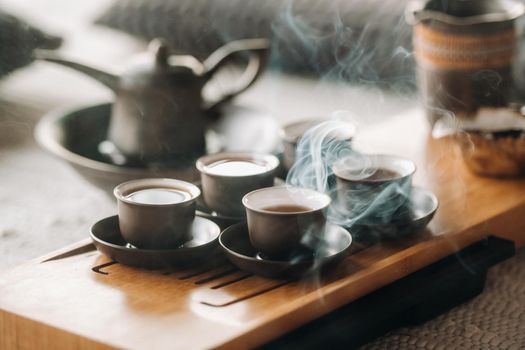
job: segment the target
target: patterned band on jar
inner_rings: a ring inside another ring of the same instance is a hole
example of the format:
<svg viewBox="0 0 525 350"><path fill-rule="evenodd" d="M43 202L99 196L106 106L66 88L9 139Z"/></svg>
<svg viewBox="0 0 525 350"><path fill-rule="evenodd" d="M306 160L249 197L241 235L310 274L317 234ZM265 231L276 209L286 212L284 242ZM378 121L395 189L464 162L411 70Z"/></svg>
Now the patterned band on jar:
<svg viewBox="0 0 525 350"><path fill-rule="evenodd" d="M447 70L466 70L495 69L511 65L513 60L516 46L516 33L514 29L508 29L496 33L475 35L471 34L452 34L430 29L425 25L420 23L414 27L414 48L416 59L420 65L433 68Z"/></svg>

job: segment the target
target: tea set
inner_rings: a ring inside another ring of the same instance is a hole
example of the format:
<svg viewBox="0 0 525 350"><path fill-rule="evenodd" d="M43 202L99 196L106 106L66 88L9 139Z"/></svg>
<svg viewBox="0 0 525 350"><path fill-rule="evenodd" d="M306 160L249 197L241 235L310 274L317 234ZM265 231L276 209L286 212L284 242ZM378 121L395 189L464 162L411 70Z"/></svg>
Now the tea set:
<svg viewBox="0 0 525 350"><path fill-rule="evenodd" d="M38 52L37 58L75 69L96 79L116 93L113 106L104 105L44 118L36 129L37 140L46 148L68 161L92 182L105 188L112 187L117 201L118 215L100 220L91 228L91 236L96 247L103 253L124 264L148 268L174 267L197 264L209 258L218 245L233 264L246 271L269 277L297 276L335 264L347 255L352 243L352 235L363 228L370 233L360 233L359 238L384 232L402 235L425 226L437 208L437 200L430 192L412 187L411 180L416 167L411 161L396 157L373 155L343 158L333 166L338 191L326 193L312 188L285 183L277 178L294 166L299 142L304 134L324 121L309 120L284 126L281 133L283 148L281 160L274 154L275 148L265 154L251 150L235 152L213 147L206 136L224 104L253 84L263 70L268 57L269 41L265 39L247 39L230 42L202 61L190 55L172 55L163 40L157 39L151 42L147 51L133 58L125 67L122 74L104 71L70 60L48 51ZM234 88L215 101L206 101L202 93L209 80L237 53L244 53L247 63ZM340 144L350 145L356 130L352 123L324 135ZM349 219L348 223L330 221L330 211L344 212ZM251 123L259 128L263 123Z"/></svg>
<svg viewBox="0 0 525 350"><path fill-rule="evenodd" d="M224 152L200 157L194 165L200 174L200 181L194 183L168 178L150 178L133 180L117 185L114 190L118 208L118 215L100 220L92 227L91 236L97 248L103 253L124 264L146 268L166 268L199 264L210 258L218 245L226 257L235 265L244 271L271 278L298 277L333 266L349 254L355 230L360 240L398 238L419 231L426 226L437 209L437 198L430 192L412 185L412 176L417 168L412 161L400 157L383 155L361 155L359 161L352 158L344 158L334 164L333 171L336 177L337 192L325 193L312 189L292 186L276 179L281 163L276 155L241 152ZM343 226L328 220L330 210L343 210L355 221L353 226Z"/></svg>

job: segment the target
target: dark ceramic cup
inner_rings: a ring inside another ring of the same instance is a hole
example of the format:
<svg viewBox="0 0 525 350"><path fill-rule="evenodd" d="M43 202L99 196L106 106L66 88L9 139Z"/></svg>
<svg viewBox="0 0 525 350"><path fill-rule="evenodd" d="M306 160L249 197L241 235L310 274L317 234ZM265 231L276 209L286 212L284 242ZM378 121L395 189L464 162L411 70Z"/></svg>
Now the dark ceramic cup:
<svg viewBox="0 0 525 350"><path fill-rule="evenodd" d="M279 131L283 146L283 166L286 171L290 171L296 160L297 147L304 134L309 130L323 123L330 121L334 122L334 120L324 119L309 119L287 124ZM337 129L326 135L327 140L350 144L356 133L356 126L348 122L347 122L345 124L338 125Z"/></svg>
<svg viewBox="0 0 525 350"><path fill-rule="evenodd" d="M118 201L119 228L124 239L129 243L139 248L153 249L176 248L191 238L191 228L195 217L196 199L201 195L198 187L190 183L173 179L152 179L133 180L119 185L114 189L114 194Z"/></svg>
<svg viewBox="0 0 525 350"><path fill-rule="evenodd" d="M245 194L254 190L261 188L273 186L275 173L280 161L275 156L270 155L247 153L220 153L202 157L197 161L196 166L201 175L201 182L204 201L209 208L214 211L223 215L239 217L243 217L245 212L242 203L242 199ZM232 167L220 168L216 166L230 164ZM244 162L248 163L248 168L241 166Z"/></svg>
<svg viewBox="0 0 525 350"><path fill-rule="evenodd" d="M333 167L337 185L337 197L335 210L339 210L339 214L363 223L369 222L374 224L389 223L402 213L410 197L412 186L412 177L416 170L415 164L410 160L396 156L384 155L356 155L352 157L342 159L335 163Z"/></svg>
<svg viewBox="0 0 525 350"><path fill-rule="evenodd" d="M326 223L326 217L325 212L331 201L328 195L310 189L283 186L260 189L249 193L245 195L242 202L246 209L247 219L250 241L254 248L269 258L284 259L292 257L304 246L312 248L316 248L316 244L323 237Z"/></svg>

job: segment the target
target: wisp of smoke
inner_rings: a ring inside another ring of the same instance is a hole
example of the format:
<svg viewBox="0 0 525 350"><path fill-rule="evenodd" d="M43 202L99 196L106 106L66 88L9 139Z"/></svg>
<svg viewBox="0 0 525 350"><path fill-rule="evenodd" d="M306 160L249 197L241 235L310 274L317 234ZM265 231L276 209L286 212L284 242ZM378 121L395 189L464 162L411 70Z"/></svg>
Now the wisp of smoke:
<svg viewBox="0 0 525 350"><path fill-rule="evenodd" d="M320 192L329 193L333 186L333 174L332 165L339 159L349 157L353 151L347 137L353 134L354 126L346 122L338 120L330 120L315 126L306 132L298 143L296 151L296 160L294 165L290 170L287 177L287 183L296 187L308 188L316 190Z"/></svg>
<svg viewBox="0 0 525 350"><path fill-rule="evenodd" d="M371 175L376 169L376 165L371 162L372 157L360 153L354 150L348 136L355 131L354 125L344 120L332 119L317 125L306 132L299 142L296 151L296 162L289 172L286 181L291 186L313 189L331 195L332 203L327 213L329 221L334 224L349 228L357 224L368 223L382 224L388 223L400 208L400 203L390 200L398 195L408 196L407 184L397 182L387 183L380 186L379 191L375 188L372 194L369 188L338 189L333 167L335 163L343 160L345 167L352 172L354 179L357 175L365 178Z"/></svg>

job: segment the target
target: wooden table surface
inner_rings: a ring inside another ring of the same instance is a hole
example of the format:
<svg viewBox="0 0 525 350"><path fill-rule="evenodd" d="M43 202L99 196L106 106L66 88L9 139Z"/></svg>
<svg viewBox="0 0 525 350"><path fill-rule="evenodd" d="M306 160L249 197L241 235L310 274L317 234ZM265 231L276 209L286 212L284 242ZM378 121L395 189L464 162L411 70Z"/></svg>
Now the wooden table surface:
<svg viewBox="0 0 525 350"><path fill-rule="evenodd" d="M99 254L87 240L26 264L0 275L0 349L67 348L95 349L118 348L147 349L227 348L242 348L256 346L432 263L490 234L512 239L518 247L525 245L525 180L500 180L477 177L466 169L454 144L448 139L434 140L428 137L428 129L422 117L414 114L387 122L361 134L355 143L360 149L406 156L416 161L418 168L414 182L435 192L440 201L440 209L427 231L409 240L382 243L362 249L357 249L336 268L319 278L297 281L280 281L251 276L222 261L210 270L198 268L182 271L149 271L122 266Z"/></svg>

